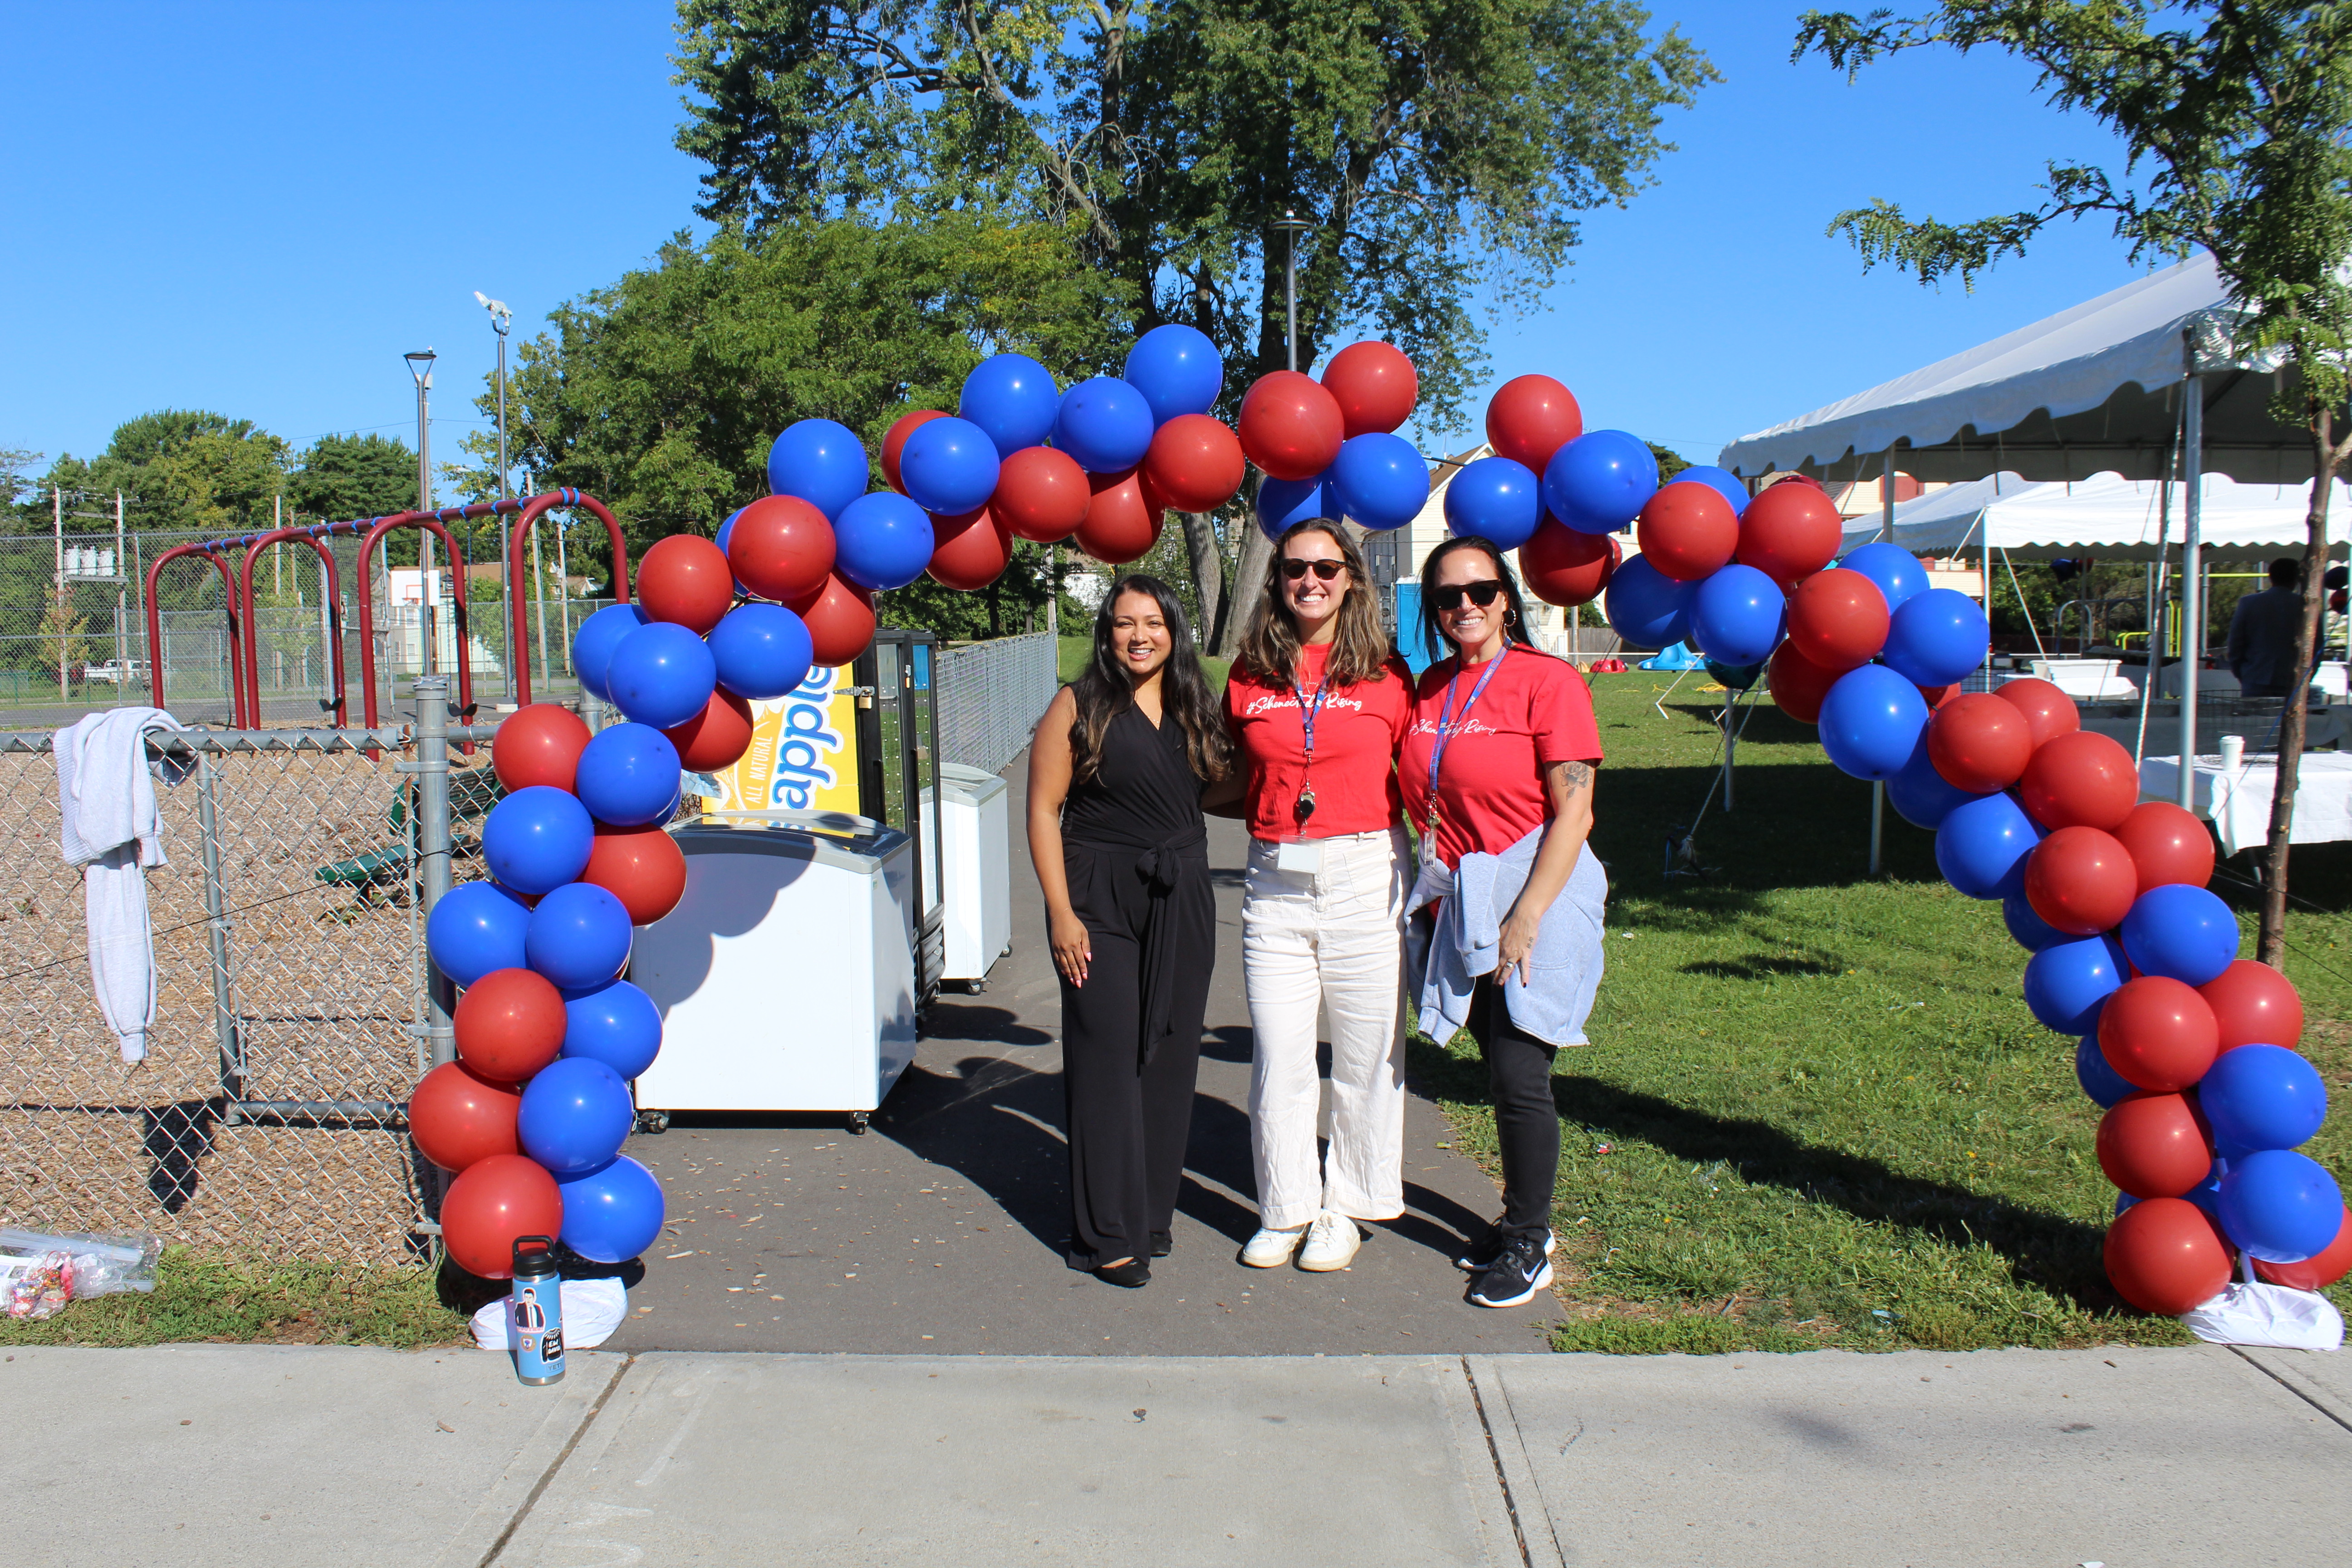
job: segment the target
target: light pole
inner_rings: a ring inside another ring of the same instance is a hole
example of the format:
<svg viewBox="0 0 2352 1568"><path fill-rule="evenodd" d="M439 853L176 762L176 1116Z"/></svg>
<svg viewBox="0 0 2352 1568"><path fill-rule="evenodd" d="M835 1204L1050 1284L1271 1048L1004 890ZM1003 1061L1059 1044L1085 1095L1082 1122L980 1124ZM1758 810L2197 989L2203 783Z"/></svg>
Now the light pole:
<svg viewBox="0 0 2352 1568"><path fill-rule="evenodd" d="M429 445L429 394L432 367L437 356L430 348L404 355L415 382L417 396L418 512L429 512L432 509ZM420 634L420 674L430 674L436 668L434 595L432 592L432 546L430 531L419 529Z"/></svg>
<svg viewBox="0 0 2352 1568"><path fill-rule="evenodd" d="M503 301L491 300L477 289L474 295L489 314L497 339L498 366L498 421L499 500L509 498L509 470L507 438L507 342L511 322L511 311ZM499 557L503 602L510 606L513 588L509 563L509 527L506 512L499 513L500 546ZM505 683L509 702L514 694L513 647L507 647ZM507 639L511 640L509 614Z"/></svg>
<svg viewBox="0 0 2352 1568"><path fill-rule="evenodd" d="M1286 275L1287 369L1297 371L1297 337L1296 237L1300 230L1312 226L1311 221L1298 218L1293 209L1286 208L1284 216L1272 226L1286 232L1287 238Z"/></svg>

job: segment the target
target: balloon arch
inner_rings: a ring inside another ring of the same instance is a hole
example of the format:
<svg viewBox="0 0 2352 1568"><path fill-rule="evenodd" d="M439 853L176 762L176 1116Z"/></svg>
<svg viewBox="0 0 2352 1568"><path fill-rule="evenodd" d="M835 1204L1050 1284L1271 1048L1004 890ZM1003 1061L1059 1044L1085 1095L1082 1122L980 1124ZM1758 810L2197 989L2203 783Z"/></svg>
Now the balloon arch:
<svg viewBox="0 0 2352 1568"><path fill-rule="evenodd" d="M457 888L435 909L428 935L435 962L465 990L455 1017L459 1060L427 1075L411 1109L419 1148L457 1174L441 1221L453 1257L475 1273L503 1277L513 1236L555 1232L586 1258L616 1262L652 1244L663 1215L656 1179L617 1152L631 1125L628 1084L660 1046L653 1005L624 979L632 928L661 918L683 895L684 860L666 833L683 771L712 772L741 756L752 733L750 704L797 688L811 667L852 661L875 634L873 595L928 575L953 590L982 589L1010 565L1013 539L1065 542L1113 565L1148 553L1168 510L1216 510L1259 468L1256 521L1271 535L1303 517L1346 517L1375 531L1405 526L1429 500L1429 465L1397 431L1417 402L1415 368L1391 344L1361 342L1337 353L1319 378L1277 371L1251 384L1230 427L1210 414L1224 390L1222 359L1199 331L1166 324L1138 341L1122 370L1065 388L1029 357L999 353L971 373L955 412L910 412L890 426L877 458L887 488L869 489L869 456L851 429L827 419L801 420L772 443L766 496L730 516L716 538L667 537L638 562L635 600L597 611L577 632L573 662L584 687L626 718L594 735L562 707L527 704L498 730L492 762L509 795L488 817L481 842L494 881ZM2116 1289L2146 1311L2179 1314L2222 1290L2242 1251L2266 1280L2313 1289L2352 1268L2352 1232L2334 1178L2299 1152L2326 1112L2322 1080L2294 1049L2304 1021L2296 991L2278 972L2239 958L2236 919L2206 886L2215 860L2205 827L2174 805L2140 801L2130 754L2081 725L2072 700L2041 679L1961 693L1990 647L1985 612L1890 543L1838 554L1843 518L1818 486L1786 480L1754 496L1721 468L1691 468L1663 486L1647 444L1622 430L1588 430L1570 390L1550 376L1523 375L1501 386L1486 410L1490 455L1459 470L1444 498L1448 529L1517 551L1531 591L1563 607L1604 597L1608 621L1634 647L1688 642L1723 666L1762 666L1778 706L1818 731L1833 764L1885 784L1897 812L1935 835L1937 868L1965 895L1994 902L2025 952L2023 994L2035 1017L2075 1045L2077 1079L2102 1112L2096 1155L2120 1193L2105 1257Z"/></svg>

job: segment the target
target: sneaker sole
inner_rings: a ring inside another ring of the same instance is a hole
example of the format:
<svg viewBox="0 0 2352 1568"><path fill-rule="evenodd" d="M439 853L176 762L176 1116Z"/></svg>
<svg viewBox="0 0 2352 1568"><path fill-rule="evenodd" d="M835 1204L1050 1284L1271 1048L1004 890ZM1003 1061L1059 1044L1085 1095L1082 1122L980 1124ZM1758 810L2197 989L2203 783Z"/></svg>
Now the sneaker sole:
<svg viewBox="0 0 2352 1568"><path fill-rule="evenodd" d="M1504 1309L1525 1303L1552 1282L1553 1271L1548 1258L1539 1274L1522 1293L1507 1299L1493 1300L1473 1293L1470 1298L1473 1303L1485 1308Z"/></svg>
<svg viewBox="0 0 2352 1568"><path fill-rule="evenodd" d="M1348 1268L1351 1265L1353 1258L1360 1247L1360 1240L1358 1247L1349 1250L1346 1257L1332 1260L1310 1261L1302 1257L1297 1266L1304 1271L1321 1272L1339 1271Z"/></svg>
<svg viewBox="0 0 2352 1568"><path fill-rule="evenodd" d="M1277 1257L1262 1261L1253 1257L1244 1249L1238 1259L1244 1266L1263 1269L1281 1268L1290 1263L1303 1245L1303 1237L1301 1242L1294 1245Z"/></svg>

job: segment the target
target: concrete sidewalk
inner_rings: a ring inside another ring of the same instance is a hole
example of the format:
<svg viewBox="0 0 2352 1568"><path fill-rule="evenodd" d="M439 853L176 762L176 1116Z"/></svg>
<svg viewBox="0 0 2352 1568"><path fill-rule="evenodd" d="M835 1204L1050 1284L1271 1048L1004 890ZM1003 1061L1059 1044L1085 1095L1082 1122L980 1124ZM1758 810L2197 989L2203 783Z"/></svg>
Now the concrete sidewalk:
<svg viewBox="0 0 2352 1568"><path fill-rule="evenodd" d="M2302 1564L2343 1560L2343 1479L2352 1473L2352 1372L2341 1356L2215 1349L1632 1358L1568 1355L928 1357L674 1352L574 1354L568 1379L549 1390L519 1387L501 1355L191 1344L141 1352L19 1348L0 1363L0 1404L14 1418L0 1468L16 1562L59 1565L402 1565L585 1568L606 1563L1090 1565L1627 1564Z"/></svg>

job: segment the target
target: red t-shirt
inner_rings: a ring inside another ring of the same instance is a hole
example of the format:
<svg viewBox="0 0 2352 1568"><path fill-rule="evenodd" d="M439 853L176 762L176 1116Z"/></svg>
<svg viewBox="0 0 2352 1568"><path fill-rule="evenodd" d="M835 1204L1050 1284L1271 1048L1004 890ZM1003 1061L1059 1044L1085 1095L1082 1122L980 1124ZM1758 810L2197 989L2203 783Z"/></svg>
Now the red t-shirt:
<svg viewBox="0 0 2352 1568"><path fill-rule="evenodd" d="M1247 823L1252 837L1272 840L1325 837L1385 829L1396 820L1402 801L1392 762L1412 703L1410 671L1392 657L1377 680L1329 689L1318 711L1311 776L1316 809L1303 828L1294 814L1301 785L1308 777L1298 691L1312 704L1329 658L1330 644L1301 647L1294 692L1291 686L1258 680L1235 665L1225 691L1229 729L1248 767Z"/></svg>
<svg viewBox="0 0 2352 1568"><path fill-rule="evenodd" d="M1454 731L1444 753L1438 793L1440 824L1435 848L1440 860L1451 868L1468 851L1500 854L1549 820L1550 813L1542 777L1543 767L1562 760L1598 763L1603 755L1589 689L1572 667L1559 658L1524 649L1509 650L1465 719L1460 714L1482 672L1478 666L1465 670L1454 689ZM1457 661L1450 658L1434 665L1422 676L1398 764L1408 814L1417 830L1427 831L1430 758Z"/></svg>

